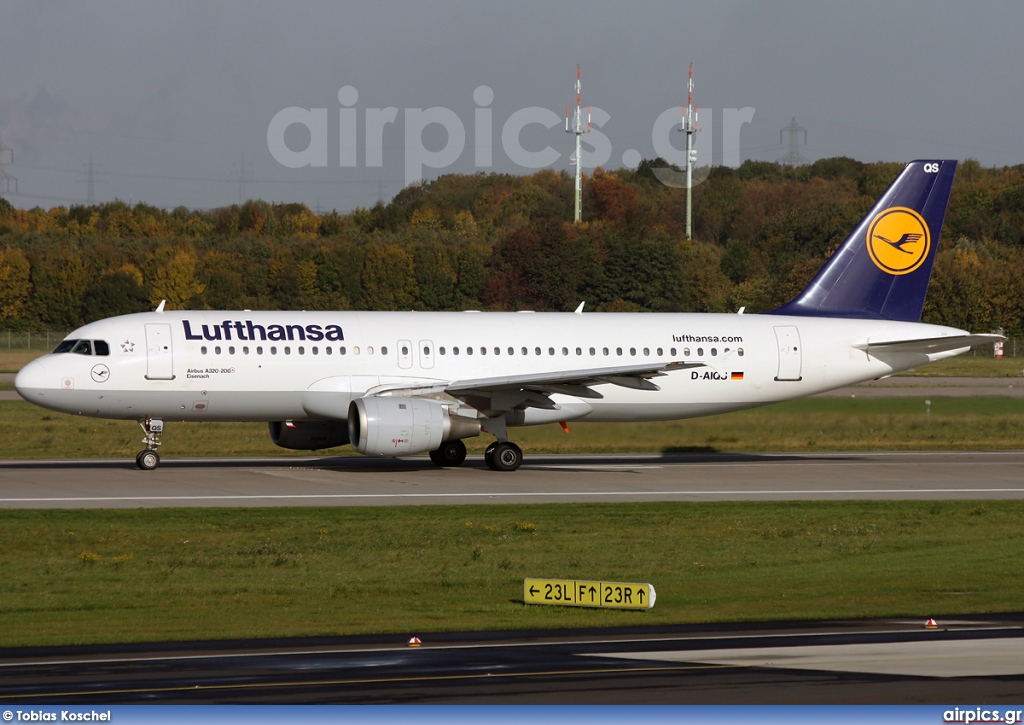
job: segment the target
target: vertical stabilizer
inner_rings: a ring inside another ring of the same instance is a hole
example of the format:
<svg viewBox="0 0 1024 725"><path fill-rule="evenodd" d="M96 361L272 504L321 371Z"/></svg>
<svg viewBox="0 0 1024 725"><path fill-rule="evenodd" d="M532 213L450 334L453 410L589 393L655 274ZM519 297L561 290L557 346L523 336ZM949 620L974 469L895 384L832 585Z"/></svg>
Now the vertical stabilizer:
<svg viewBox="0 0 1024 725"><path fill-rule="evenodd" d="M918 160L909 164L804 290L794 300L768 314L920 321L926 292L937 249L957 162L953 160Z"/></svg>

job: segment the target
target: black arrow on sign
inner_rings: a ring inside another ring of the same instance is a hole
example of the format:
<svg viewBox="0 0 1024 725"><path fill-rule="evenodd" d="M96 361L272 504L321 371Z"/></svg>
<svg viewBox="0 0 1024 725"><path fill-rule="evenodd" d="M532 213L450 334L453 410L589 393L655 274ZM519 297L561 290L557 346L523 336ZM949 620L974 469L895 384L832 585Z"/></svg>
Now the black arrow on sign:
<svg viewBox="0 0 1024 725"><path fill-rule="evenodd" d="M532 595L536 595L539 590L535 587L531 586L529 593Z"/></svg>

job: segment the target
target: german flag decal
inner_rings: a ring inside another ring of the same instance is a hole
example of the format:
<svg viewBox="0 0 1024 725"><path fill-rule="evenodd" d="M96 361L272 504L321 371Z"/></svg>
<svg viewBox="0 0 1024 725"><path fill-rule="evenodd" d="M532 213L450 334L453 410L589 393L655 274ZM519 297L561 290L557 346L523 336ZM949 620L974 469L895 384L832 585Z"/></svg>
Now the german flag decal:
<svg viewBox="0 0 1024 725"><path fill-rule="evenodd" d="M733 372L731 373L730 374L730 379L733 380L743 380L744 376L744 372Z"/></svg>

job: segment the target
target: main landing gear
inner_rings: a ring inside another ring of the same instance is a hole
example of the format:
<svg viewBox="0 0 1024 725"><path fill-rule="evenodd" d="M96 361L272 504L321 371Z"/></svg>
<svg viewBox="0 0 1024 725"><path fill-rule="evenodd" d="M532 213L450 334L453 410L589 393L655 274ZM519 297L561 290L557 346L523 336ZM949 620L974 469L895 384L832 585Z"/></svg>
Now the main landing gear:
<svg viewBox="0 0 1024 725"><path fill-rule="evenodd" d="M485 451L484 458L488 467L496 471L515 471L521 466L523 459L523 453L520 447L514 443L507 441L495 441L489 445Z"/></svg>
<svg viewBox="0 0 1024 725"><path fill-rule="evenodd" d="M487 466L491 469L497 471L513 471L519 468L523 460L523 453L520 447L514 443L506 441L495 441L488 446L484 455ZM455 440L444 443L437 449L429 453L430 458L438 467L456 467L462 464L466 458L466 446L462 440Z"/></svg>
<svg viewBox="0 0 1024 725"><path fill-rule="evenodd" d="M462 440L454 440L442 444L439 448L429 453L429 456L433 463L440 467L456 467L460 465L465 461L467 454L466 446Z"/></svg>
<svg viewBox="0 0 1024 725"><path fill-rule="evenodd" d="M146 449L139 452L136 458L137 467L143 470L153 470L159 465L160 459L156 449L162 443L159 439L163 431L163 420L147 419L139 422L145 434L145 438L141 441L146 445Z"/></svg>

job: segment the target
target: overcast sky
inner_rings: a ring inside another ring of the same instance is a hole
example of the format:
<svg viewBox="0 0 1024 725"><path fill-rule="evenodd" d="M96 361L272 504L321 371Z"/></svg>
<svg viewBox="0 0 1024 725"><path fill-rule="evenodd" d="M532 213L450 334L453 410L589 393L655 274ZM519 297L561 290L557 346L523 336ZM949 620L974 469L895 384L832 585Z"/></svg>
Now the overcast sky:
<svg viewBox="0 0 1024 725"><path fill-rule="evenodd" d="M584 135L584 170L603 154L608 169L656 156L654 137L683 148L684 134L656 126L659 116L685 103L687 65L694 63L695 101L700 107L702 162L727 163L749 158L775 161L787 152L779 133L794 117L806 131L798 151L809 159L846 155L863 161L904 161L924 157L973 158L988 166L1024 164L1024 43L1024 3L1002 2L683 2L679 0L558 2L413 1L159 2L0 0L0 139L4 172L17 179L18 193L3 195L19 207L86 203L91 158L95 201L142 201L161 207L211 208L239 202L240 195L343 211L392 198L431 153L438 168L422 167L423 177L480 171L531 173L515 146L538 160L547 148L550 168L569 170L574 138L563 130L565 106L573 103L576 64L582 67L582 105L595 108L592 136ZM320 154L319 129L293 123L267 137L274 117L288 109L326 109L325 153ZM408 138L419 109L448 109L466 135L461 149L446 127L433 123ZM367 153L367 118L386 114L394 107L394 121L380 127L380 166ZM511 149L502 136L514 118L525 122ZM731 131L722 128L725 117L742 118L745 107L753 120ZM490 117L488 150L476 149L475 138ZM342 166L346 138L356 139L356 159ZM341 121L342 98L356 126ZM309 159L327 165L288 167ZM0 194L14 182L0 180Z"/></svg>

